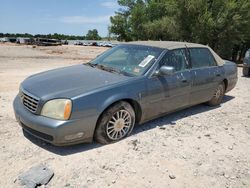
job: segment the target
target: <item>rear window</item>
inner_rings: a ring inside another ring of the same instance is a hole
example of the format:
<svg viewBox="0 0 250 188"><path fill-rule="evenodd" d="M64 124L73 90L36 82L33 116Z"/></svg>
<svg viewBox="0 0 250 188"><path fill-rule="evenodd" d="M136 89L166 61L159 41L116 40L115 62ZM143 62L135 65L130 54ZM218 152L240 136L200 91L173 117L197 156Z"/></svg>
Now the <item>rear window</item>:
<svg viewBox="0 0 250 188"><path fill-rule="evenodd" d="M206 48L191 48L189 49L191 58L192 66L194 68L199 68L203 67L216 66L217 64L213 56L210 51Z"/></svg>

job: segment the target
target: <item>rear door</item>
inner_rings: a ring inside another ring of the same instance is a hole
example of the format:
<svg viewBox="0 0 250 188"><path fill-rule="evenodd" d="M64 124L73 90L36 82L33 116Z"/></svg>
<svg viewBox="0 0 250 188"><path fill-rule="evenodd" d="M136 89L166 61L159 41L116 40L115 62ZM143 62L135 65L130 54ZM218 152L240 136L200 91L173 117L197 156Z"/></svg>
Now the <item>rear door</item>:
<svg viewBox="0 0 250 188"><path fill-rule="evenodd" d="M221 79L222 71L217 65L215 59L209 50L210 49L204 48L189 48L190 57L191 61L191 73L192 81L190 103L191 105L200 103L205 102L211 99L214 93L217 86Z"/></svg>

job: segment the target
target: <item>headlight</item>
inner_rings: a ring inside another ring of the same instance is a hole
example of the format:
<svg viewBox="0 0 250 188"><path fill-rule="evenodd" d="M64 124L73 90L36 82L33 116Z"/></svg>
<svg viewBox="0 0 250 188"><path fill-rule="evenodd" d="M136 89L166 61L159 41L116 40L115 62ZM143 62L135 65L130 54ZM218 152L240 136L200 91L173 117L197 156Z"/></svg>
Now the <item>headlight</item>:
<svg viewBox="0 0 250 188"><path fill-rule="evenodd" d="M64 120L68 120L71 114L72 103L71 100L67 99L53 99L55 100L51 100L47 102L46 102L42 109L41 115L44 116L55 119Z"/></svg>

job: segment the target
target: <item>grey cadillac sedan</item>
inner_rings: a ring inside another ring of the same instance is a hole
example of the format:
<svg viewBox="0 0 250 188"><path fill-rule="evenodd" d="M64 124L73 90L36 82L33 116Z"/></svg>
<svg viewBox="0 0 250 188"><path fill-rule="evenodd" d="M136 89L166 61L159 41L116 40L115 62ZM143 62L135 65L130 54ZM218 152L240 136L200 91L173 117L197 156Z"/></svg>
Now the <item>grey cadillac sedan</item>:
<svg viewBox="0 0 250 188"><path fill-rule="evenodd" d="M14 109L17 120L24 130L32 135L55 145L66 145L85 142L90 142L94 139L103 144L114 142L122 139L131 133L135 124L139 124L178 110L206 102L212 106L219 105L225 93L233 89L237 81L237 69L234 63L221 59L214 51L207 46L198 44L179 42L165 42L142 41L128 43L119 45L105 52L90 62L86 64L57 69L30 76L21 83L19 92L14 101Z"/></svg>

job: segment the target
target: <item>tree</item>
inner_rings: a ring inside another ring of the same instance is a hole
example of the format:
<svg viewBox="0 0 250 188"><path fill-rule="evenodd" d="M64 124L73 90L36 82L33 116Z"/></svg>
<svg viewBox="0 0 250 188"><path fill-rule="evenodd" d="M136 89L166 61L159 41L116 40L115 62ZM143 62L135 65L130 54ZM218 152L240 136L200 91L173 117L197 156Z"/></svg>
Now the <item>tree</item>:
<svg viewBox="0 0 250 188"><path fill-rule="evenodd" d="M145 2L142 0L118 0L118 4L123 7L119 12L116 12L116 16L110 17L111 24L110 31L118 36L118 40L126 40L124 41L136 40L140 39L143 35L142 29L142 25L146 17L145 13Z"/></svg>
<svg viewBox="0 0 250 188"><path fill-rule="evenodd" d="M21 34L23 33L15 33L17 34L9 33L0 33L0 37L15 37L15 38L19 37L36 38L46 38L51 39L68 40L84 40L85 38L85 36L80 36L68 35L53 33L55 34L38 34L34 35L27 33Z"/></svg>
<svg viewBox="0 0 250 188"><path fill-rule="evenodd" d="M223 57L228 59L233 57L234 61L237 57L241 57L246 48L250 48L249 44L250 32L250 0L184 0L118 0L118 4L122 7L116 14L116 15L110 18L111 22L111 32L117 35L119 40L174 40L201 43L211 47Z"/></svg>
<svg viewBox="0 0 250 188"><path fill-rule="evenodd" d="M230 0L226 1L220 0L188 0L190 1L183 0L179 0L175 2L179 8L176 15L176 20L179 26L180 40L200 43L207 44L220 54L223 57L229 59L232 55L233 48L243 42L247 39L247 34L250 30L249 23L250 25L250 2L245 0Z"/></svg>
<svg viewBox="0 0 250 188"><path fill-rule="evenodd" d="M110 28L110 32L116 35L118 40L121 41L123 40L128 41L132 40L130 27L128 22L128 18L124 15L121 13L117 13L116 15L110 18L111 24L112 24Z"/></svg>
<svg viewBox="0 0 250 188"><path fill-rule="evenodd" d="M89 40L101 40L101 38L98 33L97 29L92 29L94 30L88 30L88 32L86 36L86 39Z"/></svg>

